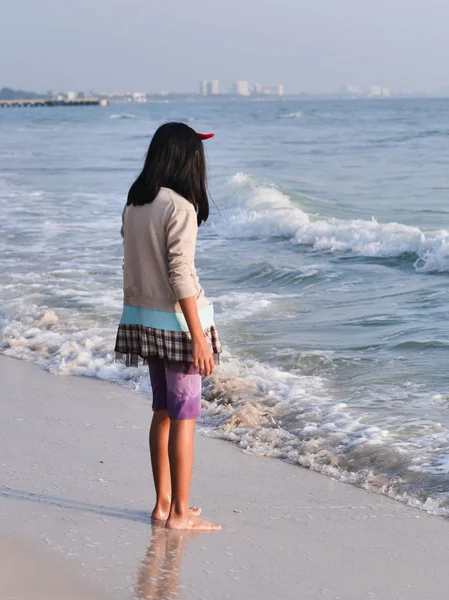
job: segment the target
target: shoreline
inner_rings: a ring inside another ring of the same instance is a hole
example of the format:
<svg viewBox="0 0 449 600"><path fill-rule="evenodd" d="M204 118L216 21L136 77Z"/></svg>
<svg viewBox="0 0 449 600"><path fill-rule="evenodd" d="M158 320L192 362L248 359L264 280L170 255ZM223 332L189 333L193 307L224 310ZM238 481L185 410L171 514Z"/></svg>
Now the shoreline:
<svg viewBox="0 0 449 600"><path fill-rule="evenodd" d="M3 517L2 534L9 534L66 557L69 566L107 597L121 599L148 595L148 581L163 580L167 590L185 600L200 598L214 599L254 597L279 600L336 598L347 600L364 598L418 600L446 598L449 579L445 559L449 546L449 521L397 502L276 459L246 455L235 445L197 433L192 503L203 506L204 516L224 525L221 533L171 536L159 528L152 529L149 518L153 494L147 446L148 426L151 416L150 401L144 395L98 379L52 375L34 365L0 355L3 400L0 421L2 439L0 513Z"/></svg>

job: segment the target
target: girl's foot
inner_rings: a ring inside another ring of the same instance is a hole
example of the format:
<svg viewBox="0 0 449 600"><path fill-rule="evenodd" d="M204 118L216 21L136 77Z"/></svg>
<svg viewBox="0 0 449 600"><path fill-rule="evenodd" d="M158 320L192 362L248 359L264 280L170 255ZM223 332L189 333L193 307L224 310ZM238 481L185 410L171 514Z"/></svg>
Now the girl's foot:
<svg viewBox="0 0 449 600"><path fill-rule="evenodd" d="M166 508L156 505L153 511L151 516L151 520L158 522L166 522L169 516L170 506ZM198 507L191 507L190 510L192 517L198 517L201 513L202 509Z"/></svg>
<svg viewBox="0 0 449 600"><path fill-rule="evenodd" d="M196 531L213 532L221 529L221 525L211 523L200 518L198 515L191 512L188 517L174 516L169 517L166 523L166 527L169 529L186 530Z"/></svg>

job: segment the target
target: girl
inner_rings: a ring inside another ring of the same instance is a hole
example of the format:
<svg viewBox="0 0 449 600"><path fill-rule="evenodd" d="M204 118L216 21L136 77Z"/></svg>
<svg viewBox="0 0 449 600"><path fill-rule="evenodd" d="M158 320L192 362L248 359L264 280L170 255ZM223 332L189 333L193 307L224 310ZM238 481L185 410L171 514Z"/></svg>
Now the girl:
<svg viewBox="0 0 449 600"><path fill-rule="evenodd" d="M199 134L183 123L167 123L157 130L151 142L142 172L131 187L122 218L122 234L124 242L124 309L118 330L115 351L126 358L126 364L137 366L139 357L148 362L153 393L153 417L150 429L150 451L157 502L152 513L153 520L166 522L167 528L206 530L218 530L219 526L207 522L199 517L200 509L188 507L193 461L195 423L201 412L201 376L212 375L221 350L214 322L212 304L207 300L196 273L194 262L197 228L209 215L205 158L202 140L214 134Z"/></svg>

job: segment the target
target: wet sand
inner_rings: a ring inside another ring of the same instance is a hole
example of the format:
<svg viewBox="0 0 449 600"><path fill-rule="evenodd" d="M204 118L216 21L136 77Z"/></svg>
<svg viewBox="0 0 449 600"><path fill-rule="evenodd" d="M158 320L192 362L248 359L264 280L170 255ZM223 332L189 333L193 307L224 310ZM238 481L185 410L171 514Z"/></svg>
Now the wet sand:
<svg viewBox="0 0 449 600"><path fill-rule="evenodd" d="M277 460L247 456L231 444L197 435L192 502L203 507L205 517L223 524L223 530L215 534L182 534L151 526L149 516L154 501L147 448L148 425L151 413L148 397L94 379L53 376L32 365L0 356L1 396L0 433L1 437L0 468L1 481L0 496L1 533L60 558L85 586L110 599L143 598L168 598L212 600L254 598L261 600L334 599L437 600L448 597L449 521L407 507L385 497L374 495ZM16 550L23 566L22 578L29 578L27 551ZM5 556L9 538L3 537L0 551Z"/></svg>
<svg viewBox="0 0 449 600"><path fill-rule="evenodd" d="M87 585L69 562L51 552L48 548L44 550L36 544L31 544L20 539L2 534L0 538L0 600L101 600L102 597ZM6 526L2 522L2 529Z"/></svg>

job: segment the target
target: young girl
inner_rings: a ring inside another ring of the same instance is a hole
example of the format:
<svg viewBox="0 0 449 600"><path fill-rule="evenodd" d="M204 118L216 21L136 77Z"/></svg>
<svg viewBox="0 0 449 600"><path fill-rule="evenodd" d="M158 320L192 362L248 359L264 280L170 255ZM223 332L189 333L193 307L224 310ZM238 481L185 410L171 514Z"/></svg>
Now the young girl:
<svg viewBox="0 0 449 600"><path fill-rule="evenodd" d="M197 228L210 215L206 183L206 166L202 140L214 134L199 134L183 123L167 123L157 130L151 142L142 172L131 187L123 214L122 234L124 241L124 309L118 330L115 350L119 356L125 356L127 365L137 365L139 357L148 362L153 393L153 416L150 432L150 451L157 502L152 513L152 520L166 522L166 527L180 529L215 530L221 528L199 518L200 508L188 508L194 449L194 428L201 411L201 377L212 374L221 350L215 326L212 305L206 298L196 273L194 262Z"/></svg>

